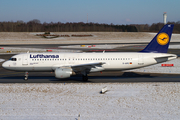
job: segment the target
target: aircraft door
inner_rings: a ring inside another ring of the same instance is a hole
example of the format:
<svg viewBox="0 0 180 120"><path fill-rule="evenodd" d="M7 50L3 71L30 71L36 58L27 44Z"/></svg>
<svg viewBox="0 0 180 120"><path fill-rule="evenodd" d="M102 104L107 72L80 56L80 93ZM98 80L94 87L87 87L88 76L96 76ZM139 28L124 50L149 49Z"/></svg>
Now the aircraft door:
<svg viewBox="0 0 180 120"><path fill-rule="evenodd" d="M23 55L22 60L22 65L28 65L28 55Z"/></svg>
<svg viewBox="0 0 180 120"><path fill-rule="evenodd" d="M143 55L138 55L138 65L144 65Z"/></svg>

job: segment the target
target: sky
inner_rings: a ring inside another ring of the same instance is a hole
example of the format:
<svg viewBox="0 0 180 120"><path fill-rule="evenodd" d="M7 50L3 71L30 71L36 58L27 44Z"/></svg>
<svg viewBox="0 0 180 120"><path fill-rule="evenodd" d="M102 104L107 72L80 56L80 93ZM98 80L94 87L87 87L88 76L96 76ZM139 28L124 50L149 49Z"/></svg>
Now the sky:
<svg viewBox="0 0 180 120"><path fill-rule="evenodd" d="M125 24L150 24L154 23L163 22L163 13L167 11L167 21L171 21L175 22L180 21L180 0L0 0L0 22L7 21L13 21L15 22L19 20L26 22L31 21L29 20L37 19L41 21L41 23L48 22L46 23L55 22L60 22L64 23L69 22L82 22L86 23L88 17L88 22L99 23L111 24L111 23L120 25Z"/></svg>

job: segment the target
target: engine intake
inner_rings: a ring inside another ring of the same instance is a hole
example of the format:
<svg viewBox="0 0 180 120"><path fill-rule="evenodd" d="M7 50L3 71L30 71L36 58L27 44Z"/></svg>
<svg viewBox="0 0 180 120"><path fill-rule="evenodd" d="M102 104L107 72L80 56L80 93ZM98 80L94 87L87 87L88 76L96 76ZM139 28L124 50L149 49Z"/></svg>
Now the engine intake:
<svg viewBox="0 0 180 120"><path fill-rule="evenodd" d="M55 71L55 77L60 79L65 78L67 78L71 76L73 72L72 73L72 69L66 68L57 68Z"/></svg>

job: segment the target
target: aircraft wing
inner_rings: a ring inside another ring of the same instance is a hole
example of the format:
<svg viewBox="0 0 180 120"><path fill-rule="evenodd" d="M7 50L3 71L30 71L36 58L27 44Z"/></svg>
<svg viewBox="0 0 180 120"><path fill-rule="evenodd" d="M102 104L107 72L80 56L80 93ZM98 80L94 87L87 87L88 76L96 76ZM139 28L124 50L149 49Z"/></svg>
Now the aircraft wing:
<svg viewBox="0 0 180 120"><path fill-rule="evenodd" d="M95 63L89 63L85 64L73 65L71 66L72 68L77 67L90 67L97 66L105 64L105 62L97 62Z"/></svg>
<svg viewBox="0 0 180 120"><path fill-rule="evenodd" d="M84 73L84 72L88 73L91 71L89 70L96 69L98 71L100 71L104 69L102 66L102 65L106 63L104 62L98 62L94 63L91 63L81 64L69 66L73 69L74 72L79 73Z"/></svg>

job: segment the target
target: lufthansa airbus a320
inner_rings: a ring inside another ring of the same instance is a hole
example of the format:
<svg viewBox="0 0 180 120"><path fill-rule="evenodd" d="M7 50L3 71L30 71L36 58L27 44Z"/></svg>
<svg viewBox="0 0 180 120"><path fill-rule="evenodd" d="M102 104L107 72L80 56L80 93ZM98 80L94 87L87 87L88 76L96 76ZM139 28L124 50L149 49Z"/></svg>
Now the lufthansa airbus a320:
<svg viewBox="0 0 180 120"><path fill-rule="evenodd" d="M169 54L167 53L172 33L174 25L170 24L169 25L165 25L159 32L152 40L142 51L138 52L116 52L88 53L27 53L15 55L10 58L10 59L2 64L2 67L9 70L20 71L24 71L25 73L25 80L28 80L28 75L27 73L31 71L36 72L50 71L55 73L55 77L59 79L66 78L70 77L71 75L82 74L82 79L87 82L88 78L87 74L91 73L92 72L96 72L108 70L109 71L115 71L113 70L119 71L133 69L148 66L159 63L164 62L178 58L177 57L177 55L173 54Z"/></svg>

